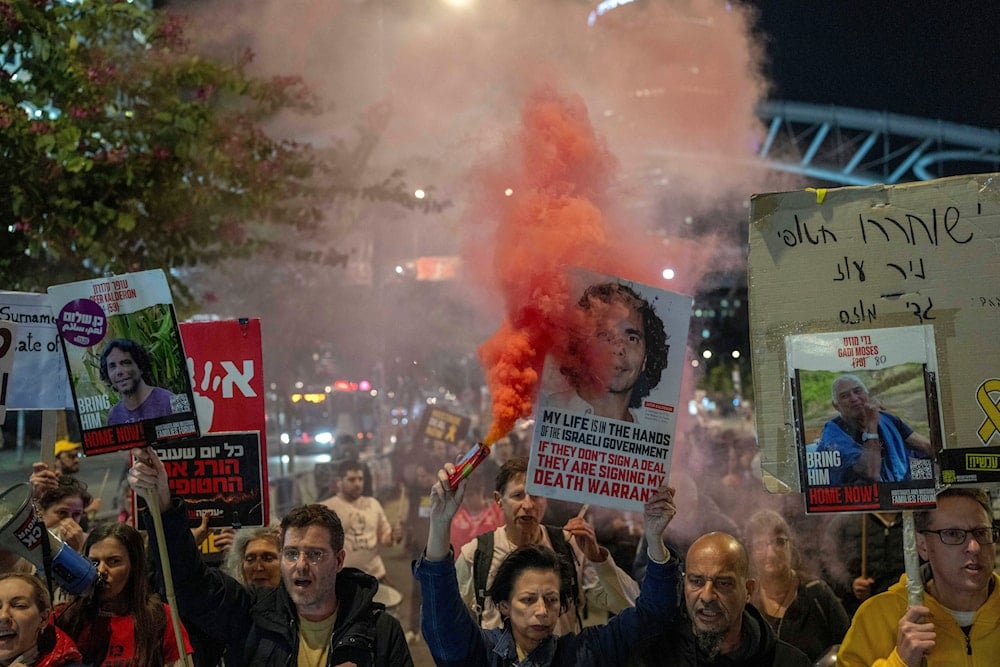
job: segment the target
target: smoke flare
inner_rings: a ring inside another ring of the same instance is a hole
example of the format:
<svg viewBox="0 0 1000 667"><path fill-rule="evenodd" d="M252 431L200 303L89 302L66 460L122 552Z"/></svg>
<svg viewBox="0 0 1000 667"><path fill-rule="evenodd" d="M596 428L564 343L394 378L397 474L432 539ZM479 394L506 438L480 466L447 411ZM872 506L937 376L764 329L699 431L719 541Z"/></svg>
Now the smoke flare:
<svg viewBox="0 0 1000 667"><path fill-rule="evenodd" d="M573 265L598 271L607 269L608 237L602 207L616 162L595 133L580 98L561 96L550 87L543 87L529 96L522 114L522 124L518 139L520 172L514 176L515 185L509 204L503 207L497 231L494 270L505 303L505 320L492 337L480 347L479 355L487 371L487 379L493 402L493 422L484 442L490 444L507 433L518 418L530 415L537 394L546 356L551 353L559 363L577 355L594 356L572 342L579 337L571 335L585 325L578 310L573 308L566 269Z"/></svg>

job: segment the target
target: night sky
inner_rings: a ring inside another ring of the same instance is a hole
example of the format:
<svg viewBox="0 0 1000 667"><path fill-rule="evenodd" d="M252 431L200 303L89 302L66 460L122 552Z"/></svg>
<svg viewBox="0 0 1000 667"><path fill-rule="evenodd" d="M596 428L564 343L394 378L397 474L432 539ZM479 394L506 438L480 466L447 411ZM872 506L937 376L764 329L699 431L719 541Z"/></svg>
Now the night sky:
<svg viewBox="0 0 1000 667"><path fill-rule="evenodd" d="M759 28L765 35L769 59L768 74L775 86L770 98L870 109L1000 129L1000 4L990 0L983 2L936 0L821 1L801 0L752 0L751 4L760 9Z"/></svg>

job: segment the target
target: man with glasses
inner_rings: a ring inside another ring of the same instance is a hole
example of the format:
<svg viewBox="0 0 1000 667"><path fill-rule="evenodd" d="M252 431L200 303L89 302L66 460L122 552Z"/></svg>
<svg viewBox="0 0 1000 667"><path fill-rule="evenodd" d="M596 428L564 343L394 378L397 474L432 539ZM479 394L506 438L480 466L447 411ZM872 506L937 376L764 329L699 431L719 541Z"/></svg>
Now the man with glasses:
<svg viewBox="0 0 1000 667"><path fill-rule="evenodd" d="M936 509L914 514L918 555L925 561L921 574L924 589L923 604L910 606L908 600L906 574L886 592L872 597L859 608L839 651L837 666L867 666L877 664L917 666L956 665L977 666L996 665L1000 655L1000 594L997 590L998 575L994 573L997 529L993 522L990 499L984 490L972 488L947 488L938 494Z"/></svg>
<svg viewBox="0 0 1000 667"><path fill-rule="evenodd" d="M227 646L227 664L272 666L297 665L339 665L411 667L412 661L399 621L372 600L379 585L373 577L355 568L345 568L344 529L338 516L330 509L317 504L295 507L281 520L281 583L273 590L253 586L248 588L219 570L207 567L202 561L188 526L188 512L182 499L171 499L165 468L153 449L133 449L134 463L128 474L129 485L145 499L153 498L159 506L179 610L185 623L196 627ZM154 531L149 529L150 549L156 551ZM142 513L143 520L150 525L148 512Z"/></svg>
<svg viewBox="0 0 1000 667"><path fill-rule="evenodd" d="M702 536L693 542L687 553L683 583L685 614L661 633L638 647L629 664L639 667L714 665L733 667L807 667L811 664L806 655L796 648L778 639L762 615L749 601L757 583L749 575L749 559L746 549L736 538L726 533L714 532Z"/></svg>

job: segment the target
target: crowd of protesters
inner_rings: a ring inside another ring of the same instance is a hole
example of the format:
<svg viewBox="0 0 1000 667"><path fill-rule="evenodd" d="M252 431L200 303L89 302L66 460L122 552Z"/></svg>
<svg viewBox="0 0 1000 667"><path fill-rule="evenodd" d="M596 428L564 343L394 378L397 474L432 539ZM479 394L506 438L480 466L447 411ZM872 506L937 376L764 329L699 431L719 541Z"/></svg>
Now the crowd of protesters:
<svg viewBox="0 0 1000 667"><path fill-rule="evenodd" d="M214 542L225 550L224 563L206 562L197 547L206 527L190 525L183 498L171 498L165 469L152 449L135 449L127 483L138 496L155 497L162 516L182 627L175 633L170 607L163 602L163 573L147 510L137 516L140 531L118 521L85 523L95 502L78 473L77 448L61 440L57 465L34 464L31 479L39 518L52 533L93 562L100 576L95 590L77 597L46 587L31 564L0 548L0 623L0 665L263 665L412 664L411 646L424 640L437 664L488 664L775 665L831 664L838 651L844 664L946 664L961 647L974 665L989 664L999 654L988 628L1000 621L993 569L997 533L988 496L971 490L946 491L938 510L916 514L927 606L910 607L905 601L900 514L877 513L828 517L805 514L801 494L768 494L761 485L756 443L748 429L716 429L696 423L675 451L669 482L643 514L548 500L528 493L525 486L531 435L529 422L496 444L489 460L454 491L443 480L472 441L426 443L412 433L397 432L393 448L348 442L316 491L318 502L300 504L272 519L273 526L223 530ZM398 544L414 561L414 579L390 579L379 552ZM669 595L675 577L680 577L679 599ZM369 470L379 470L383 481L374 485Z"/></svg>

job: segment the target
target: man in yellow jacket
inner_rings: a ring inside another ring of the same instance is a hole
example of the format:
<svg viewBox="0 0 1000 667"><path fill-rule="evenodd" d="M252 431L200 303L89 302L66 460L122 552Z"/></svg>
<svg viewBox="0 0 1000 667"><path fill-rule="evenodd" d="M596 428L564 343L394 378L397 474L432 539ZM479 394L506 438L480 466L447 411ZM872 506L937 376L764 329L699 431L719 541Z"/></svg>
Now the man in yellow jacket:
<svg viewBox="0 0 1000 667"><path fill-rule="evenodd" d="M999 531L994 525L989 497L983 489L949 488L939 493L937 509L916 513L914 518L918 553L927 563L921 571L925 592L923 605L909 606L905 575L887 591L869 599L858 610L840 648L837 661L838 667L872 666L919 667L925 659L927 667L946 666L984 667L997 665L1000 658L1000 578L994 573L995 549Z"/></svg>

